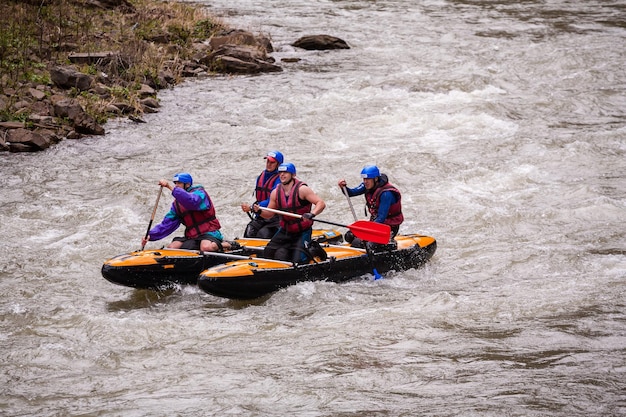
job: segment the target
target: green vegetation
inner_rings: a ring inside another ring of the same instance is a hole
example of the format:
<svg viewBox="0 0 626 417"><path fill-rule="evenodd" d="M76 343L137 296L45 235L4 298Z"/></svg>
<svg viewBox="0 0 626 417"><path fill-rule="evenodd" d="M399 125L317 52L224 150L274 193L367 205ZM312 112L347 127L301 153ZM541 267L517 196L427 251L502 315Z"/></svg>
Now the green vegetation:
<svg viewBox="0 0 626 417"><path fill-rule="evenodd" d="M123 99L134 106L138 100L136 93L142 84L148 84L158 89L164 87L159 74L167 70L175 82L180 82L183 62L191 57L194 43L208 38L224 26L208 15L205 10L192 5L169 1L145 0L119 0L119 6L109 9L94 6L88 0L2 0L0 4L0 94L9 98L10 104L19 101L22 91L41 85L51 86L49 70L56 65L70 65L69 53L80 53L113 52L114 59L103 62L75 65L76 69L86 74L99 77L98 82L105 84L115 99ZM107 101L97 94L74 94L97 120L105 120ZM16 111L0 108L0 120L25 120L24 109Z"/></svg>

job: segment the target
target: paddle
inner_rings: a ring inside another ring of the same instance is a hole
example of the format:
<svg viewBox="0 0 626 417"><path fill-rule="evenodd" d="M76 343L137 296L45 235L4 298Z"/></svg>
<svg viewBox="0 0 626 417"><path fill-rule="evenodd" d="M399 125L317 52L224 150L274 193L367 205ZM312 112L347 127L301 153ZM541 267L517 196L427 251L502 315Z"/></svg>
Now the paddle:
<svg viewBox="0 0 626 417"><path fill-rule="evenodd" d="M348 225L341 224L315 218L312 220L314 221L347 228L357 237L363 240L384 244L389 242L391 231L390 227L387 225L364 220L360 220ZM259 207L259 209L282 215L298 218L302 218L302 215L294 213L282 211L264 207Z"/></svg>
<svg viewBox="0 0 626 417"><path fill-rule="evenodd" d="M343 186L342 189L343 194L345 195L349 205L351 211L353 216L354 221L357 221L358 219L357 217L353 206L346 186Z"/></svg>
<svg viewBox="0 0 626 417"><path fill-rule="evenodd" d="M159 200L162 193L163 186L160 186L158 195L152 213L148 226L145 237L146 241L148 239L149 233L150 230L155 217L156 211L158 207ZM142 244L141 250L144 250L145 246L145 242L144 244Z"/></svg>
<svg viewBox="0 0 626 417"><path fill-rule="evenodd" d="M381 279L382 277L373 264L373 257L370 249L366 241L364 245L368 256L369 261L373 271L374 279L375 280ZM354 220L357 221L357 217L353 206L346 186L343 186L342 189L344 195L345 195L352 213Z"/></svg>
<svg viewBox="0 0 626 417"><path fill-rule="evenodd" d="M291 266L294 266L293 262L272 259L256 257L223 253L215 252L203 252L202 255L209 257L219 257L231 260L249 260L261 262L262 261L279 263Z"/></svg>

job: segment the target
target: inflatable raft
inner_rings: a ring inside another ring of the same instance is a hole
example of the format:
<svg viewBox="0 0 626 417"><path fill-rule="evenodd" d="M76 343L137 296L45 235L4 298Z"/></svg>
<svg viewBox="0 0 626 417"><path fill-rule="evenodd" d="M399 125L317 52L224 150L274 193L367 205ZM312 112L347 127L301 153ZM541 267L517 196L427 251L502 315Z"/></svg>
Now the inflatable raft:
<svg viewBox="0 0 626 417"><path fill-rule="evenodd" d="M322 244L325 255L305 264L294 265L293 263L255 257L251 256L210 267L202 272L197 280L198 286L205 292L219 297L244 300L257 298L276 291L284 287L307 281L323 281L341 282L372 273L375 269L379 274L393 270L400 271L421 266L434 255L437 245L433 237L411 234L396 236L394 245L380 245L369 253L364 249L354 248L348 245Z"/></svg>
<svg viewBox="0 0 626 417"><path fill-rule="evenodd" d="M104 262L101 270L102 276L107 280L115 284L140 289L162 290L182 285L195 285L199 274L204 270L216 265L256 254L261 254L268 240L264 239L235 239L241 247L234 250L221 253L210 252L204 253L192 250L172 249L142 250L116 256ZM339 243L343 241L343 236L337 230L329 229L314 229L312 238L319 243Z"/></svg>

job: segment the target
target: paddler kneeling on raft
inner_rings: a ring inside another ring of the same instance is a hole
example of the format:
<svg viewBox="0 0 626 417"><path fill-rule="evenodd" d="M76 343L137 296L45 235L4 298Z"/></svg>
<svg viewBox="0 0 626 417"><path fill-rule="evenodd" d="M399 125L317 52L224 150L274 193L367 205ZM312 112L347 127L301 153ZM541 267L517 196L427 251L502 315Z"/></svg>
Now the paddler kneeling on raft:
<svg viewBox="0 0 626 417"><path fill-rule="evenodd" d="M308 262L310 258L308 249L311 244L313 218L323 212L325 203L309 186L296 177L296 168L294 164L289 162L281 164L278 168L280 179L280 184L272 190L267 208L297 214L302 217L294 217L280 214L280 225L279 229L266 246L263 253L264 258L274 259L296 263ZM271 218L276 213L259 208L258 204L254 204L253 211L265 218Z"/></svg>
<svg viewBox="0 0 626 417"><path fill-rule="evenodd" d="M193 185L193 179L189 173L178 173L173 178L173 186L165 179L159 180L159 185L172 191L172 195L175 199L170 209L161 222L152 228L142 240L142 245L145 246L146 242L159 240L168 236L178 229L181 223L186 226L184 237L177 237L166 247L176 249L199 250L203 252L216 252L231 249L231 244L225 241L220 231L221 225L216 216L215 208L210 197L202 185Z"/></svg>
<svg viewBox="0 0 626 417"><path fill-rule="evenodd" d="M380 172L379 168L375 165L366 165L361 172L362 183L356 187L352 188L346 187L346 179L339 179L338 186L343 189L346 189L349 197L364 195L365 199L366 213L370 214L370 221L389 225L391 228L390 245L395 247L395 242L393 239L397 234L404 219L401 202L401 194L399 190L389 182L386 174ZM347 232L345 238L353 247L365 247L361 239L354 237L351 232ZM375 244L370 244L370 249L377 249L382 246Z"/></svg>

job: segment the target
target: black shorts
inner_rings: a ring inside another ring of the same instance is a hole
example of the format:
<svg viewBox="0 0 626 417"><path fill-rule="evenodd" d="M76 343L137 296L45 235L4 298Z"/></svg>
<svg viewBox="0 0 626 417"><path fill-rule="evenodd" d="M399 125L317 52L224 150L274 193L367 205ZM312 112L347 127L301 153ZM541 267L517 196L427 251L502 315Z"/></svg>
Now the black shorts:
<svg viewBox="0 0 626 417"><path fill-rule="evenodd" d="M222 241L214 236L209 234L205 234L195 238L177 237L173 239L173 241L182 242L181 249L194 250L200 250L200 245L202 240L208 240L213 242L217 244L220 251L224 250L222 246Z"/></svg>

